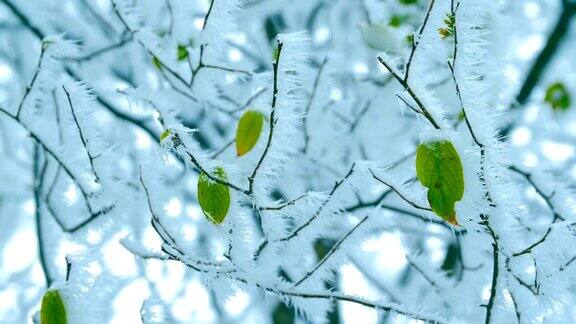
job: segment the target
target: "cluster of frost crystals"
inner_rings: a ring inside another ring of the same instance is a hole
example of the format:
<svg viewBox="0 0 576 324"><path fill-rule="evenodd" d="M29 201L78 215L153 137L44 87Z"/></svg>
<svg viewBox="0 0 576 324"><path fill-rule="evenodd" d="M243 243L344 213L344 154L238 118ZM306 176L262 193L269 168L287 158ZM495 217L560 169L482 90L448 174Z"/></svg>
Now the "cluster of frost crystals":
<svg viewBox="0 0 576 324"><path fill-rule="evenodd" d="M576 4L568 0L491 1L463 0L156 0L0 0L0 257L0 323L39 322L40 301L47 288L60 291L70 323L408 323L563 323L574 322L576 263L576 131L575 107L554 111L544 99L547 87L557 82L576 95L575 44L567 24L576 14ZM463 167L465 195L455 206L458 226L447 222L431 210L426 188L416 178L415 160L417 145L449 140L457 151ZM205 217L198 201L198 178L203 173L230 190L230 203L225 220L216 226ZM235 146L237 124L247 110L266 116L256 145L246 154L238 157ZM226 178L215 178L213 171L222 167Z"/></svg>

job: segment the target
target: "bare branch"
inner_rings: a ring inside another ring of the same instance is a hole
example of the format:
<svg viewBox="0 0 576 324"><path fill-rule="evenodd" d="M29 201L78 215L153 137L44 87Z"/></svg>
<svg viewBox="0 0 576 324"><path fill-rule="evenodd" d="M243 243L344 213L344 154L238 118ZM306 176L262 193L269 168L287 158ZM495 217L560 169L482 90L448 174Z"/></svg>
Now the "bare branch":
<svg viewBox="0 0 576 324"><path fill-rule="evenodd" d="M379 62L389 71L400 84L408 93L416 103L422 112L425 118L431 123L433 127L437 129L442 129L433 117L426 108L407 81L402 78L382 57L378 57Z"/></svg>
<svg viewBox="0 0 576 324"><path fill-rule="evenodd" d="M283 43L279 41L277 43L278 51L276 59L273 65L273 93L270 116L269 117L269 132L267 142L263 152L254 169L252 173L248 178L249 185L248 194L252 194L255 178L263 162L266 157L271 145L274 132L274 127L277 121L275 118L275 114L277 98L278 94L278 73L280 60L282 53Z"/></svg>
<svg viewBox="0 0 576 324"><path fill-rule="evenodd" d="M302 150L305 154L307 152L309 141L310 140L308 126L308 121L311 107L314 101L318 87L321 75L327 62L327 57L321 63L318 69L314 82L311 95L305 108L304 112L303 121L304 145Z"/></svg>
<svg viewBox="0 0 576 324"><path fill-rule="evenodd" d="M432 10L436 0L432 0L429 6L424 19L418 31L418 35L412 35L412 43L411 50L408 61L407 60L405 71L404 82L408 82L411 65L416 51L420 42L420 39L427 25Z"/></svg>
<svg viewBox="0 0 576 324"><path fill-rule="evenodd" d="M399 197L408 203L415 208L427 211L432 211L432 209L428 207L425 207L421 206L405 197L399 190L392 185L388 183L382 179L376 176L370 168L369 170L371 174L372 174L373 178L392 189Z"/></svg>
<svg viewBox="0 0 576 324"><path fill-rule="evenodd" d="M303 282L310 278L321 266L329 260L332 255L338 251L340 247L349 236L353 233L367 220L369 216L365 216L332 247L330 251L310 270L298 281L294 284L294 288L298 286Z"/></svg>

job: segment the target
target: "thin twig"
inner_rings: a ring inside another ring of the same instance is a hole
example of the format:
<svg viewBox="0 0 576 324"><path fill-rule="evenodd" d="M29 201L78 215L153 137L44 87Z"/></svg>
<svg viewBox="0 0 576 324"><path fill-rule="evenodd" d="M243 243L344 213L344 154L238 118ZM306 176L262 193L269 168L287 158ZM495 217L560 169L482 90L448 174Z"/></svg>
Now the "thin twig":
<svg viewBox="0 0 576 324"><path fill-rule="evenodd" d="M486 311L485 324L489 324L491 320L492 313L495 302L497 291L499 275L499 245L498 238L496 234L493 230L488 220L486 215L484 215L484 220L483 225L485 225L493 239L492 248L493 246L493 267L491 285L490 295L488 303L486 306Z"/></svg>
<svg viewBox="0 0 576 324"><path fill-rule="evenodd" d="M51 275L50 270L44 237L41 215L41 191L47 166L47 160L40 164L40 145L35 142L34 149L33 163L34 185L33 193L34 191L35 213L35 224L38 246L38 251L40 263L46 282L46 287L50 287L54 281Z"/></svg>
<svg viewBox="0 0 576 324"><path fill-rule="evenodd" d="M298 281L294 285L295 288L312 276L322 265L328 261L333 254L337 252L340 247L349 236L353 233L367 220L369 216L366 216L362 219L349 231L331 248L321 260Z"/></svg>
<svg viewBox="0 0 576 324"><path fill-rule="evenodd" d="M303 123L304 146L302 150L305 154L307 151L310 138L308 128L308 121L310 114L310 110L316 96L317 91L319 84L320 78L327 62L327 58L325 58L320 65L313 84L312 92L309 99L304 111Z"/></svg>
<svg viewBox="0 0 576 324"><path fill-rule="evenodd" d="M303 230L311 224L321 213L325 207L330 201L333 197L335 193L342 184L351 176L354 171L355 162L351 167L346 175L339 181L337 181L330 192L327 197L320 206L315 212L312 217L308 219L305 223L301 225L289 235L279 239L273 240L276 242L281 242L288 241L295 237Z"/></svg>
<svg viewBox="0 0 576 324"><path fill-rule="evenodd" d="M519 306L516 298L511 290L507 291L509 292L511 299L513 303L516 316L518 324L520 324L522 323L521 318L521 314L519 310Z"/></svg>
<svg viewBox="0 0 576 324"><path fill-rule="evenodd" d="M259 210L263 211L280 210L292 205L293 205L300 200L308 196L308 193L305 193L298 197L289 201L284 203L277 206L261 207L259 207Z"/></svg>
<svg viewBox="0 0 576 324"><path fill-rule="evenodd" d="M25 92L22 99L21 100L17 110L16 117L17 118L19 118L21 112L32 89L33 89L36 82L38 76L41 70L43 57L44 57L48 45L42 44L41 47L41 52L36 70L32 79L29 85L25 87Z"/></svg>
<svg viewBox="0 0 576 324"><path fill-rule="evenodd" d="M247 100L240 108L239 106L239 110L243 110L247 108L254 100L266 91L269 89L267 87L263 87L265 88L262 88L255 93L249 98Z"/></svg>
<svg viewBox="0 0 576 324"><path fill-rule="evenodd" d="M282 55L283 42L278 41L277 43L278 53L275 61L273 64L273 94L272 99L271 110L269 118L269 132L267 142L263 152L258 161L252 173L248 178L249 185L248 194L252 194L253 191L255 178L263 162L266 157L271 146L274 132L274 127L277 121L275 117L276 106L279 89L278 88L278 75L280 59Z"/></svg>
<svg viewBox="0 0 576 324"><path fill-rule="evenodd" d="M432 10L435 2L435 0L432 0L429 6L424 19L420 27L417 35L412 35L412 45L411 50L408 61L407 60L405 71L404 82L408 82L411 65L416 51L420 42L420 39L427 25Z"/></svg>
<svg viewBox="0 0 576 324"><path fill-rule="evenodd" d="M455 71L456 67L458 50L458 22L454 27L454 46L452 63L448 63L456 89L457 96L461 107L464 119L466 122L467 128L475 143L480 148L480 170L478 174L479 181L484 189L484 198L490 207L495 208L496 204L489 190L486 178L485 168L486 152L486 148L484 144L480 142L468 118L459 86ZM495 299L496 299L499 275L499 243L498 236L492 227L489 218L487 214L480 214L481 222L479 223L486 228L492 239L493 253L493 271L489 301L486 307L486 312L485 323L490 324ZM459 0L455 6L455 0L451 1L451 14L456 22Z"/></svg>
<svg viewBox="0 0 576 324"><path fill-rule="evenodd" d="M138 127L147 133L153 138L158 138L159 134L150 127L143 121L131 116L117 108L99 95L97 95L96 99L99 103L116 117L123 121L127 122ZM46 35L28 19L24 13L17 8L10 0L0 0L3 3L7 6L10 10L32 34L41 41ZM65 71L76 81L81 81L80 77L74 70L69 67L65 67Z"/></svg>
<svg viewBox="0 0 576 324"><path fill-rule="evenodd" d="M382 57L378 57L379 62L388 70L413 99L422 112L425 118L431 123L433 127L437 129L442 129L433 117L426 108L407 81L402 78Z"/></svg>
<svg viewBox="0 0 576 324"><path fill-rule="evenodd" d="M193 87L195 79L199 72L204 68L215 69L227 72L230 72L244 74L248 76L252 75L250 72L243 70L226 67L210 64L204 63L204 55L207 44L200 44L198 65L194 68L192 68L192 64L190 60L188 60L189 64L190 64L191 74L190 80L188 84L189 87Z"/></svg>
<svg viewBox="0 0 576 324"><path fill-rule="evenodd" d="M160 64L163 72L165 69L171 75L187 87L191 86L182 76L173 70L166 64L145 45L140 39L136 38L136 40L144 49L150 56L155 57ZM119 8L118 8L115 0L112 0L112 4L114 12L122 23L126 30L134 37L135 34L139 32L139 30L133 30L127 22L120 12ZM189 96L192 98L194 97Z"/></svg>
<svg viewBox="0 0 576 324"><path fill-rule="evenodd" d="M250 193L249 190L243 189L238 186L227 181L223 180L218 177L214 176L212 173L205 169L193 155L187 150L186 149L186 153L190 159L193 165L197 168L203 173L211 180L224 185L239 192L243 193L249 196L251 195L251 191Z"/></svg>
<svg viewBox="0 0 576 324"><path fill-rule="evenodd" d="M215 2L220 0L213 0L209 2L211 3L210 4L208 10L204 18L202 29L203 30L204 30L207 24L209 18L212 12L213 7Z"/></svg>
<svg viewBox="0 0 576 324"><path fill-rule="evenodd" d="M354 132L358 125L362 119L367 113L371 105L371 101L369 99L364 106L364 107L356 117L350 126L349 131L350 133Z"/></svg>
<svg viewBox="0 0 576 324"><path fill-rule="evenodd" d="M232 139L221 148L217 151L210 157L213 159L215 159L220 155L228 148L233 144L235 143L236 139Z"/></svg>
<svg viewBox="0 0 576 324"><path fill-rule="evenodd" d="M423 278L435 289L437 293L441 293L441 287L433 280L430 277L420 266L413 261L409 255L406 255L406 259L415 270L422 275Z"/></svg>
<svg viewBox="0 0 576 324"><path fill-rule="evenodd" d="M546 195L539 187L534 181L531 174L523 171L513 166L510 166L509 169L522 176L526 179L535 190L542 198L545 202L553 214L553 219L546 231L544 235L538 240L524 249L520 251L513 254L512 256L517 257L529 253L531 253L533 249L545 241L551 232L554 224L561 220L566 220L561 216L552 203L551 199L553 195Z"/></svg>
<svg viewBox="0 0 576 324"><path fill-rule="evenodd" d="M380 311L395 313L428 323L434 323L439 324L444 322L438 318L434 318L416 313L399 309L397 306L390 305L369 301L363 298L336 293L324 293L308 292L289 290L285 290L278 288L271 287L258 283L253 283L243 278L237 277L234 280L247 284L253 284L258 288L281 297L292 297L308 299L324 299L332 302L337 301L350 302Z"/></svg>
<svg viewBox="0 0 576 324"><path fill-rule="evenodd" d="M79 189L84 201L87 208L91 216L80 224L69 230L70 231L74 231L79 228L87 224L99 216L106 214L116 207L115 205L111 205L104 207L98 211L94 211L89 199L94 193L87 193L81 183L74 174L71 170L49 146L38 136L27 127L21 120L16 117L12 115L4 109L0 107L0 111L11 118L24 128L35 141L42 146L42 147L62 168L67 174L76 184Z"/></svg>
<svg viewBox="0 0 576 324"><path fill-rule="evenodd" d="M396 188L392 185L380 178L375 175L373 171L369 168L370 173L372 174L373 178L392 189L400 198L415 208L422 210L428 211L432 211L432 209L428 207L421 206L407 198Z"/></svg>
<svg viewBox="0 0 576 324"><path fill-rule="evenodd" d="M145 194L149 211L152 217L151 222L153 228L163 241L162 251L168 255L172 259L182 262L187 266L197 271L205 273L210 272L217 274L227 274L235 272L234 270L227 270L219 263L197 259L190 258L178 245L174 237L166 228L161 221L159 217L155 212L151 202L149 190L144 181L142 175L142 171L140 168L139 176L139 180ZM156 257L148 255L149 258L154 258Z"/></svg>
<svg viewBox="0 0 576 324"><path fill-rule="evenodd" d="M70 94L64 85L62 85L62 89L63 89L66 95L73 118L79 134L79 136L84 147L89 161L92 173L94 174L95 180L98 183L100 183L100 180L96 171L94 164L95 157L92 156L88 147L88 142L82 129L77 118L73 103Z"/></svg>
<svg viewBox="0 0 576 324"><path fill-rule="evenodd" d="M416 113L422 115L424 115L422 111L420 110L419 110L405 100L401 95L397 94L396 93L396 97L400 99L406 106Z"/></svg>
<svg viewBox="0 0 576 324"><path fill-rule="evenodd" d="M108 45L79 57L66 58L67 60L79 63L89 61L95 58L104 54L123 47L127 44L133 39L129 33L125 33L120 40L115 43Z"/></svg>

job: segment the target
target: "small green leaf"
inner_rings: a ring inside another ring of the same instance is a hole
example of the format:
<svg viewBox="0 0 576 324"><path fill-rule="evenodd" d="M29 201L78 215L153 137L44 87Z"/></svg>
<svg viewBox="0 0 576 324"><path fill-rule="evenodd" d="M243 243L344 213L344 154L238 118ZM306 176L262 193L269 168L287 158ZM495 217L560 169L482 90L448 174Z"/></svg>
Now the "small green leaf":
<svg viewBox="0 0 576 324"><path fill-rule="evenodd" d="M164 141L165 139L171 135L172 131L169 127L168 129L164 130L160 136L160 142Z"/></svg>
<svg viewBox="0 0 576 324"><path fill-rule="evenodd" d="M153 56L152 61L153 65L159 70L162 70L162 64L160 60L155 56Z"/></svg>
<svg viewBox="0 0 576 324"><path fill-rule="evenodd" d="M552 83L548 88L545 97L545 102L549 104L555 110L561 110L565 111L570 107L571 101L570 93L567 90L564 84L560 82Z"/></svg>
<svg viewBox="0 0 576 324"><path fill-rule="evenodd" d="M459 155L451 142L446 140L438 140L418 145L416 159L416 170L418 179L422 185L428 188L428 201L433 211L445 220L453 224L458 225L456 218L455 208L455 203L463 198L464 190L464 181L462 165Z"/></svg>
<svg viewBox="0 0 576 324"><path fill-rule="evenodd" d="M445 27L442 27L438 29L438 31L442 39L444 39L455 34L456 32L455 27L456 29L456 19L455 15L451 13L447 13L445 18L443 20Z"/></svg>
<svg viewBox="0 0 576 324"><path fill-rule="evenodd" d="M407 5L418 4L419 0L399 0L399 3L405 5Z"/></svg>
<svg viewBox="0 0 576 324"><path fill-rule="evenodd" d="M452 31L450 29L446 28L438 28L438 33L439 33L441 38L444 39L452 35Z"/></svg>
<svg viewBox="0 0 576 324"><path fill-rule="evenodd" d="M256 144L261 134L265 117L261 112L255 111L247 111L240 119L237 127L236 136L236 142L237 156L241 156L245 154L251 150Z"/></svg>
<svg viewBox="0 0 576 324"><path fill-rule="evenodd" d="M414 44L415 38L414 34L413 33L409 33L410 34L406 35L406 38L405 39L408 45L412 46Z"/></svg>
<svg viewBox="0 0 576 324"><path fill-rule="evenodd" d="M273 47L272 56L273 56L273 60L274 62L278 61L279 51L279 49L276 43Z"/></svg>
<svg viewBox="0 0 576 324"><path fill-rule="evenodd" d="M406 22L409 18L409 16L407 15L394 15L390 18L389 22L389 26L394 27L398 27Z"/></svg>
<svg viewBox="0 0 576 324"><path fill-rule="evenodd" d="M465 110L461 110L458 114L457 117L457 121L459 121L460 122L465 120L464 111Z"/></svg>
<svg viewBox="0 0 576 324"><path fill-rule="evenodd" d="M214 224L221 224L224 220L227 214L230 204L230 190L227 185L214 181L205 173L201 173L198 182L197 194L199 203L202 210L207 219ZM213 173L213 177L214 177L222 181L227 181L227 177L223 168L217 167Z"/></svg>
<svg viewBox="0 0 576 324"><path fill-rule="evenodd" d="M63 300L62 299L58 290L49 290L44 294L41 305L40 318L40 322L43 324L67 324L67 319L66 312Z"/></svg>
<svg viewBox="0 0 576 324"><path fill-rule="evenodd" d="M188 51L186 46L182 45L179 44L177 48L177 60L179 61L183 61L187 59L189 55Z"/></svg>

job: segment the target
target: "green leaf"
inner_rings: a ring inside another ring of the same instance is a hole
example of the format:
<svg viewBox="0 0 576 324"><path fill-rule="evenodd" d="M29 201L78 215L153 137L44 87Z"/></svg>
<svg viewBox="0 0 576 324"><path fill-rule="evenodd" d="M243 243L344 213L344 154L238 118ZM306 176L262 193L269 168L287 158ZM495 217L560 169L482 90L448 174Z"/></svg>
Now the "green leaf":
<svg viewBox="0 0 576 324"><path fill-rule="evenodd" d="M412 46L413 45L415 40L414 37L415 37L413 33L409 33L409 34L405 36L407 37L405 39L408 45Z"/></svg>
<svg viewBox="0 0 576 324"><path fill-rule="evenodd" d="M153 65L159 70L162 70L162 64L160 60L155 56L153 56L152 61Z"/></svg>
<svg viewBox="0 0 576 324"><path fill-rule="evenodd" d="M230 204L230 190L227 185L214 181L205 173L201 173L199 177L197 193L200 206L207 219L214 224L221 224L224 220L227 214ZM213 177L222 181L227 181L226 173L223 168L217 167L213 173Z"/></svg>
<svg viewBox="0 0 576 324"><path fill-rule="evenodd" d="M188 51L186 46L182 45L179 44L177 48L177 60L179 61L183 61L187 59L189 55Z"/></svg>
<svg viewBox="0 0 576 324"><path fill-rule="evenodd" d="M455 15L451 13L447 13L446 16L443 20L445 27L438 28L438 31L442 39L444 39L450 36L455 35L456 31L456 20Z"/></svg>
<svg viewBox="0 0 576 324"><path fill-rule="evenodd" d="M66 324L67 322L66 312L63 300L62 299L58 290L49 290L44 294L41 305L40 318L40 322L43 324Z"/></svg>
<svg viewBox="0 0 576 324"><path fill-rule="evenodd" d="M165 139L171 135L172 131L169 127L168 129L164 130L160 136L160 142L164 141Z"/></svg>
<svg viewBox="0 0 576 324"><path fill-rule="evenodd" d="M277 44L274 44L273 47L272 55L274 63L278 61L278 57L280 53Z"/></svg>
<svg viewBox="0 0 576 324"><path fill-rule="evenodd" d="M241 156L245 154L251 150L256 144L261 134L265 117L261 112L255 111L247 111L240 119L237 127L236 136L236 142L237 156Z"/></svg>
<svg viewBox="0 0 576 324"><path fill-rule="evenodd" d="M451 142L446 140L437 140L430 142L420 144L417 149L416 162L416 170L418 179L422 185L428 188L428 201L433 211L445 220L453 224L458 225L454 207L456 202L462 199L464 192L464 183L463 170L460 158L456 150Z"/></svg>
<svg viewBox="0 0 576 324"><path fill-rule="evenodd" d="M405 5L407 5L418 4L419 0L399 0L399 3Z"/></svg>
<svg viewBox="0 0 576 324"><path fill-rule="evenodd" d="M545 102L549 104L555 110L561 110L565 111L570 107L571 101L570 93L567 90L564 84L560 82L552 83L548 88L545 97Z"/></svg>
<svg viewBox="0 0 576 324"><path fill-rule="evenodd" d="M408 20L410 16L408 15L394 15L390 18L389 22L389 26L394 27L398 27L403 24Z"/></svg>

